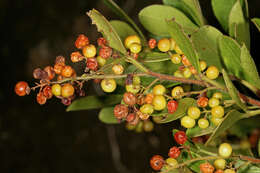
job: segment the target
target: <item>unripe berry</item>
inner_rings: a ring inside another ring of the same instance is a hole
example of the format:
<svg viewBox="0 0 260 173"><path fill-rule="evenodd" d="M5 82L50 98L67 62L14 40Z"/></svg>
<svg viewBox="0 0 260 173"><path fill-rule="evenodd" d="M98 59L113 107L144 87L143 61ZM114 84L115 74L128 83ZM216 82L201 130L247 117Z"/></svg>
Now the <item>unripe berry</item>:
<svg viewBox="0 0 260 173"><path fill-rule="evenodd" d="M189 68L185 67L187 68L184 68L182 72L184 77L186 78L190 78L192 74Z"/></svg>
<svg viewBox="0 0 260 173"><path fill-rule="evenodd" d="M199 118L201 113L199 108L194 106L188 108L188 112L187 112L189 117L193 118L194 119L198 119Z"/></svg>
<svg viewBox="0 0 260 173"><path fill-rule="evenodd" d="M69 83L64 84L61 88L61 96L65 98L71 97L74 93L74 87Z"/></svg>
<svg viewBox="0 0 260 173"><path fill-rule="evenodd" d="M176 111L178 107L178 102L174 100L170 100L169 102L168 100L167 107L168 113L172 113L171 114L175 112L176 112Z"/></svg>
<svg viewBox="0 0 260 173"><path fill-rule="evenodd" d="M75 42L75 47L79 49L80 49L89 44L89 41L88 36L87 38L84 34L80 34L77 38Z"/></svg>
<svg viewBox="0 0 260 173"><path fill-rule="evenodd" d="M136 124L135 132L140 133L143 131L143 121L139 121L137 125Z"/></svg>
<svg viewBox="0 0 260 173"><path fill-rule="evenodd" d="M197 104L199 107L203 107L203 108L207 106L208 104L208 98L206 97L201 97L197 100Z"/></svg>
<svg viewBox="0 0 260 173"><path fill-rule="evenodd" d="M68 65L64 66L64 67L61 72L61 75L66 78L68 78L72 76L73 72L74 71L72 67Z"/></svg>
<svg viewBox="0 0 260 173"><path fill-rule="evenodd" d="M120 64L115 64L114 66L113 64L112 71L115 72L113 73L118 75L123 74L124 70L124 67Z"/></svg>
<svg viewBox="0 0 260 173"><path fill-rule="evenodd" d="M48 85L44 87L42 93L43 91L43 95L48 99L52 98L53 94L52 93L52 87Z"/></svg>
<svg viewBox="0 0 260 173"><path fill-rule="evenodd" d="M128 107L126 105L120 104L118 106L117 104L114 108L114 114L117 119L122 119L127 117L128 113Z"/></svg>
<svg viewBox="0 0 260 173"><path fill-rule="evenodd" d="M160 95L156 95L155 97L154 95L153 102L154 103L152 103L154 107L154 111L155 110L159 111L164 109L166 106L166 100L164 96Z"/></svg>
<svg viewBox="0 0 260 173"><path fill-rule="evenodd" d="M106 59L112 56L113 50L112 52L112 48L105 46L103 48L102 46L99 50L99 56L101 56L101 57Z"/></svg>
<svg viewBox="0 0 260 173"><path fill-rule="evenodd" d="M180 63L182 59L180 55L178 54L172 54L171 57L171 62L175 64L179 64Z"/></svg>
<svg viewBox="0 0 260 173"><path fill-rule="evenodd" d="M217 159L214 161L214 165L216 169L221 169L221 170L225 169L226 164L226 160L222 159Z"/></svg>
<svg viewBox="0 0 260 173"><path fill-rule="evenodd" d="M158 45L157 45L159 50L162 52L166 52L169 51L170 47L170 40L166 38L162 38L164 39L159 40Z"/></svg>
<svg viewBox="0 0 260 173"><path fill-rule="evenodd" d="M212 108L219 105L219 100L213 97L211 98L210 98L208 103L211 108Z"/></svg>
<svg viewBox="0 0 260 173"><path fill-rule="evenodd" d="M176 44L174 49L176 53L180 54L184 54L183 53L179 46Z"/></svg>
<svg viewBox="0 0 260 173"><path fill-rule="evenodd" d="M228 169L224 170L224 173L236 173L235 170L231 169Z"/></svg>
<svg viewBox="0 0 260 173"><path fill-rule="evenodd" d="M141 42L140 38L136 35L130 35L132 36L128 36L125 40L124 43L126 48L128 48L129 49L131 44L136 43L141 44Z"/></svg>
<svg viewBox="0 0 260 173"><path fill-rule="evenodd" d="M171 92L171 94L174 99L178 99L182 98L182 95L184 92L183 88L181 86L177 86L173 88Z"/></svg>
<svg viewBox="0 0 260 173"><path fill-rule="evenodd" d="M168 153L168 156L175 159L176 158L178 158L181 152L179 148L175 146L171 148L170 149Z"/></svg>
<svg viewBox="0 0 260 173"><path fill-rule="evenodd" d="M151 38L148 42L149 47L150 49L154 49L155 48L157 43L155 39Z"/></svg>
<svg viewBox="0 0 260 173"><path fill-rule="evenodd" d="M188 59L185 55L182 55L182 62L184 66L191 66L191 64Z"/></svg>
<svg viewBox="0 0 260 173"><path fill-rule="evenodd" d="M215 168L209 163L207 162L208 163L204 163L200 164L200 171L203 173L213 173Z"/></svg>
<svg viewBox="0 0 260 173"><path fill-rule="evenodd" d="M106 59L101 57L102 56L98 56L97 58L98 66L103 67L106 63Z"/></svg>
<svg viewBox="0 0 260 173"><path fill-rule="evenodd" d="M72 52L71 55L71 61L75 63L83 60L84 57L83 56L79 51L75 51L77 52Z"/></svg>
<svg viewBox="0 0 260 173"><path fill-rule="evenodd" d="M124 103L130 106L132 106L136 104L137 100L136 96L132 93L130 92L126 92L125 94L124 92L123 99Z"/></svg>
<svg viewBox="0 0 260 173"><path fill-rule="evenodd" d="M215 93L214 93L212 97L220 100L222 99L222 93L218 92L217 92Z"/></svg>
<svg viewBox="0 0 260 173"><path fill-rule="evenodd" d="M168 165L172 168L176 168L178 165L178 161L175 159L173 158L169 158L165 160Z"/></svg>
<svg viewBox="0 0 260 173"><path fill-rule="evenodd" d="M161 169L165 163L165 162L162 156L158 155L154 155L150 160L150 166L151 166L153 170L157 171L161 170Z"/></svg>
<svg viewBox="0 0 260 173"><path fill-rule="evenodd" d="M216 79L219 75L219 69L218 71L217 67L213 66L209 66L207 70L206 71L206 76L210 79Z"/></svg>
<svg viewBox="0 0 260 173"><path fill-rule="evenodd" d="M148 93L145 97L145 103L150 104L152 104L153 99L154 95L150 93Z"/></svg>
<svg viewBox="0 0 260 173"><path fill-rule="evenodd" d="M152 105L150 104L145 104L141 106L140 110L142 113L151 115L153 113L154 109Z"/></svg>
<svg viewBox="0 0 260 173"><path fill-rule="evenodd" d="M215 117L212 116L211 118L211 122L216 126L217 126L222 122L223 118L219 118Z"/></svg>
<svg viewBox="0 0 260 173"><path fill-rule="evenodd" d="M133 76L133 84L136 85L140 85L141 84L141 80L139 76Z"/></svg>
<svg viewBox="0 0 260 173"><path fill-rule="evenodd" d="M180 70L176 70L178 71L175 71L173 75L176 77L180 77L180 78L184 77L182 72Z"/></svg>
<svg viewBox="0 0 260 173"><path fill-rule="evenodd" d="M107 42L105 38L101 37L97 39L97 41L98 45L102 47L106 46Z"/></svg>
<svg viewBox="0 0 260 173"><path fill-rule="evenodd" d="M86 64L87 68L91 70L96 71L98 70L98 63L96 58L88 58L86 62Z"/></svg>
<svg viewBox="0 0 260 173"><path fill-rule="evenodd" d="M29 94L30 90L28 83L23 81L18 82L15 86L15 93L19 96L26 96L24 95Z"/></svg>
<svg viewBox="0 0 260 173"><path fill-rule="evenodd" d="M103 79L101 82L101 88L102 88L104 92L109 92L107 93L113 92L116 88L117 85L115 80L113 79Z"/></svg>
<svg viewBox="0 0 260 173"><path fill-rule="evenodd" d="M39 92L37 95L36 99L38 104L42 105L46 103L47 99L44 95L43 92Z"/></svg>
<svg viewBox="0 0 260 173"><path fill-rule="evenodd" d="M194 122L196 121L188 116L185 116L181 118L181 125L186 128L193 128L194 127L196 122Z"/></svg>
<svg viewBox="0 0 260 173"><path fill-rule="evenodd" d="M227 158L231 156L232 152L232 148L230 144L226 143L222 143L219 147L218 152L221 157Z"/></svg>
<svg viewBox="0 0 260 173"><path fill-rule="evenodd" d="M150 132L154 129L154 125L152 121L148 120L146 120L145 122L144 120L143 129L145 132Z"/></svg>
<svg viewBox="0 0 260 173"><path fill-rule="evenodd" d="M198 125L199 127L203 129L207 128L209 125L209 121L207 119L203 118L201 118L200 120L199 118Z"/></svg>
<svg viewBox="0 0 260 173"><path fill-rule="evenodd" d="M200 70L203 71L206 69L207 65L205 61L201 60L200 62L199 60Z"/></svg>
<svg viewBox="0 0 260 173"><path fill-rule="evenodd" d="M154 85L152 92L153 90L153 94L156 95L161 95L165 94L166 90L166 89L163 85L159 84L155 86Z"/></svg>
<svg viewBox="0 0 260 173"><path fill-rule="evenodd" d="M51 80L55 77L55 72L53 68L54 67L48 66L47 65L44 69L44 72L45 70L48 74L48 79Z"/></svg>
<svg viewBox="0 0 260 173"><path fill-rule="evenodd" d="M212 108L211 111L212 116L218 118L222 118L224 115L224 108L221 106L216 106Z"/></svg>
<svg viewBox="0 0 260 173"><path fill-rule="evenodd" d="M135 129L136 127L137 126L130 123L126 123L126 126L125 126L127 130L129 130L130 131Z"/></svg>
<svg viewBox="0 0 260 173"><path fill-rule="evenodd" d="M96 54L96 47L94 45L90 44L86 46L82 49L82 51L83 55L87 58L93 58Z"/></svg>
<svg viewBox="0 0 260 173"><path fill-rule="evenodd" d="M137 94L140 90L141 89L140 85L129 84L131 85L126 85L126 91L128 92L132 92L133 94Z"/></svg>
<svg viewBox="0 0 260 173"><path fill-rule="evenodd" d="M175 141L179 144L182 145L187 141L187 137L185 132L183 131L179 131L175 133L174 136Z"/></svg>
<svg viewBox="0 0 260 173"><path fill-rule="evenodd" d="M129 48L132 53L138 54L142 49L142 48L141 44L136 43L132 43Z"/></svg>
<svg viewBox="0 0 260 173"><path fill-rule="evenodd" d="M170 49L171 51L175 49L176 43L174 39L172 38L169 39L170 43Z"/></svg>
<svg viewBox="0 0 260 173"><path fill-rule="evenodd" d="M56 84L52 85L52 94L56 96L60 96L61 94L61 85L59 84Z"/></svg>

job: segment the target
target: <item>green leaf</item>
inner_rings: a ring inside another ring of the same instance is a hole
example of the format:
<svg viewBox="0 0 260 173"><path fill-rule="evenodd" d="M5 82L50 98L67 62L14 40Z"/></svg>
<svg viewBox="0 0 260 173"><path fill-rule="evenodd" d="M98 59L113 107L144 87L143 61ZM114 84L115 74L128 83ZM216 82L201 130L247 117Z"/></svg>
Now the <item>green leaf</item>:
<svg viewBox="0 0 260 173"><path fill-rule="evenodd" d="M247 162L242 160L238 160L234 163L236 164L234 165L237 170L238 168L237 173L260 173L260 167L252 164L249 162Z"/></svg>
<svg viewBox="0 0 260 173"><path fill-rule="evenodd" d="M178 102L178 107L175 113L171 114L167 113L165 114L163 114L167 117L164 119L159 123L166 123L171 122L175 120L179 119L186 115L187 111L187 109L191 106L196 106L196 100L195 100L191 98L183 98L185 99L180 99Z"/></svg>
<svg viewBox="0 0 260 173"><path fill-rule="evenodd" d="M198 29L198 26L197 26L187 17L180 11L177 9L169 6L161 5L152 5L147 7L146 7L139 12L139 20L146 30L155 35L169 37L170 35L168 31L168 27L166 21L175 18L176 22L177 22L182 26L184 31L189 34L193 33L194 31Z"/></svg>
<svg viewBox="0 0 260 173"><path fill-rule="evenodd" d="M205 129L201 129L199 126L195 126L194 128L187 129L186 131L186 135L189 137L196 137L201 136L212 133L216 127L217 126L215 126L212 124L211 123L209 127Z"/></svg>
<svg viewBox="0 0 260 173"><path fill-rule="evenodd" d="M107 107L102 109L100 110L102 111L100 111L98 116L101 122L109 124L117 124L119 123L115 116L114 115L114 111L113 113L114 107Z"/></svg>
<svg viewBox="0 0 260 173"><path fill-rule="evenodd" d="M250 48L250 38L249 23L245 18L244 14L243 13L242 7L240 3L240 1L237 1L232 8L230 12L229 19L229 35L235 38L241 44L241 46L244 42L249 50Z"/></svg>
<svg viewBox="0 0 260 173"><path fill-rule="evenodd" d="M220 36L219 41L219 47L221 56L225 66L228 71L228 73L240 78L242 77L242 69L240 61L240 58L241 50L239 45L235 40L230 37L226 36L222 35L224 36Z"/></svg>
<svg viewBox="0 0 260 173"><path fill-rule="evenodd" d="M244 114L241 113L236 110L233 110L231 111L225 115L224 119L223 120L217 127L211 135L205 144L206 145L210 144L213 140L228 129L239 120L244 118Z"/></svg>
<svg viewBox="0 0 260 173"><path fill-rule="evenodd" d="M231 96L232 100L234 100L239 107L245 111L246 111L247 108L245 104L243 103L242 102L240 99L238 92L236 88L233 84L228 75L226 71L223 68L222 72L226 85L226 86L228 90L229 95Z"/></svg>
<svg viewBox="0 0 260 173"><path fill-rule="evenodd" d="M103 0L104 3L116 14L123 20L125 20L134 27L134 28L138 33L141 38L143 44L146 45L147 43L146 39L144 35L140 29L135 23L121 8L112 0Z"/></svg>
<svg viewBox="0 0 260 173"><path fill-rule="evenodd" d="M91 18L92 22L92 23L96 25L99 32L101 32L108 42L109 46L117 50L123 54L127 54L127 52L120 38L113 27L111 25L103 15L96 10L94 9L92 10L91 10L87 13L90 18Z"/></svg>
<svg viewBox="0 0 260 173"><path fill-rule="evenodd" d="M178 9L188 16L191 19L196 23L197 23L197 25L201 26L205 24L204 17L203 17L199 2L197 1L199 0L163 0L163 2L165 5L169 5L174 7Z"/></svg>
<svg viewBox="0 0 260 173"><path fill-rule="evenodd" d="M134 29L128 24L125 22L118 20L111 20L110 23L115 30L117 34L118 34L121 39L122 42L124 42L125 38L130 35L138 35Z"/></svg>
<svg viewBox="0 0 260 173"><path fill-rule="evenodd" d="M174 20L170 20L168 21L167 22L168 26L168 30L171 36L176 42L176 43L180 48L190 62L195 68L198 72L200 72L199 63L199 61L195 51L194 52L194 47L191 41L183 31L181 26Z"/></svg>
<svg viewBox="0 0 260 173"><path fill-rule="evenodd" d="M206 61L208 65L215 65L218 69L222 69L221 58L218 46L218 40L222 34L220 31L213 27L208 25L201 27L200 29L193 34L191 35L191 39L200 59Z"/></svg>
<svg viewBox="0 0 260 173"><path fill-rule="evenodd" d="M68 111L76 111L81 110L98 109L107 106L116 104L121 102L121 101L123 97L122 95L107 95L105 96L87 96L83 98L78 99L72 102L72 104L65 110Z"/></svg>
<svg viewBox="0 0 260 173"><path fill-rule="evenodd" d="M255 25L259 31L260 33L260 18L254 18L250 20L255 24Z"/></svg>
<svg viewBox="0 0 260 173"><path fill-rule="evenodd" d="M241 49L241 57L240 55L241 65L242 67L245 80L249 82L251 84L259 89L260 89L260 79L259 74L258 72L254 61L250 54L250 53L244 44L243 45Z"/></svg>

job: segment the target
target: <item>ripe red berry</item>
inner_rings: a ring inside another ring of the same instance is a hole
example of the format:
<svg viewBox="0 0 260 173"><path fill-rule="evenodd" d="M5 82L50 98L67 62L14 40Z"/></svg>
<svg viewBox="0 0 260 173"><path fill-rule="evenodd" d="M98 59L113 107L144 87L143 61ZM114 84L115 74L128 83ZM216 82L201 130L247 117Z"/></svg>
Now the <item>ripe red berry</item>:
<svg viewBox="0 0 260 173"><path fill-rule="evenodd" d="M187 141L187 137L185 132L183 131L179 131L174 134L174 138L177 143L181 145L185 143Z"/></svg>
<svg viewBox="0 0 260 173"><path fill-rule="evenodd" d="M125 94L124 92L123 99L124 103L128 105L132 106L136 104L137 100L136 96L132 93L130 92L126 92Z"/></svg>
<svg viewBox="0 0 260 173"><path fill-rule="evenodd" d="M88 58L86 64L87 68L89 68L91 70L96 71L98 68L98 63L96 59L97 58Z"/></svg>
<svg viewBox="0 0 260 173"><path fill-rule="evenodd" d="M84 56L78 51L74 52L72 52L71 55L71 61L75 63L76 62L82 61Z"/></svg>
<svg viewBox="0 0 260 173"><path fill-rule="evenodd" d="M37 95L36 99L38 104L42 105L46 103L47 99L44 95L43 92L39 92Z"/></svg>
<svg viewBox="0 0 260 173"><path fill-rule="evenodd" d="M53 94L52 93L52 87L48 85L44 87L42 93L43 91L43 95L48 99L52 98Z"/></svg>
<svg viewBox="0 0 260 173"><path fill-rule="evenodd" d="M179 148L175 146L171 148L170 149L168 153L168 156L175 159L176 158L178 158L181 152Z"/></svg>
<svg viewBox="0 0 260 173"><path fill-rule="evenodd" d="M109 58L110 56L111 58L112 52L112 48L105 46L103 48L102 46L99 50L99 56L100 56L105 59Z"/></svg>
<svg viewBox="0 0 260 173"><path fill-rule="evenodd" d="M170 100L167 105L168 113L173 113L177 110L178 106L178 102L174 100Z"/></svg>
<svg viewBox="0 0 260 173"><path fill-rule="evenodd" d="M127 122L131 122L135 120L136 116L136 114L135 113L131 113L127 115L126 120Z"/></svg>
<svg viewBox="0 0 260 173"><path fill-rule="evenodd" d="M128 107L126 105L120 104L118 106L117 104L114 108L114 114L117 119L119 119L126 118L128 114Z"/></svg>
<svg viewBox="0 0 260 173"><path fill-rule="evenodd" d="M154 49L155 48L157 43L155 39L151 38L148 42L149 47L152 49Z"/></svg>
<svg viewBox="0 0 260 173"><path fill-rule="evenodd" d="M215 168L209 163L203 163L201 164L200 165L200 171L203 173L213 173Z"/></svg>
<svg viewBox="0 0 260 173"><path fill-rule="evenodd" d="M55 72L53 68L54 67L48 66L47 65L44 69L44 72L45 70L48 74L48 79L51 80L55 77Z"/></svg>
<svg viewBox="0 0 260 173"><path fill-rule="evenodd" d="M200 97L197 101L197 105L200 107L206 107L208 104L208 98L206 97Z"/></svg>
<svg viewBox="0 0 260 173"><path fill-rule="evenodd" d="M30 88L27 82L21 81L19 82L15 85L15 93L19 96L25 96L25 95L30 93Z"/></svg>
<svg viewBox="0 0 260 173"><path fill-rule="evenodd" d="M87 38L84 34L80 34L77 38L75 42L75 47L79 49L80 49L89 44L89 41L88 36Z"/></svg>
<svg viewBox="0 0 260 173"><path fill-rule="evenodd" d="M101 37L97 39L97 41L98 45L102 47L106 46L107 42L105 38Z"/></svg>
<svg viewBox="0 0 260 173"><path fill-rule="evenodd" d="M150 165L152 168L153 169L156 171L162 170L161 169L165 163L165 162L162 156L158 155L154 155L150 160Z"/></svg>

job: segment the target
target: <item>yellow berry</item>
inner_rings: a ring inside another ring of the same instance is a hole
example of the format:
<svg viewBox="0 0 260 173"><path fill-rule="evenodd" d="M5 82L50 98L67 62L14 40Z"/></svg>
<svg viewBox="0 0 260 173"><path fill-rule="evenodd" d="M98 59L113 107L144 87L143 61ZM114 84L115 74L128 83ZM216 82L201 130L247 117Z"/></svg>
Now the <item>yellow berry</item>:
<svg viewBox="0 0 260 173"><path fill-rule="evenodd" d="M220 118L222 118L224 115L224 108L222 106L218 105L219 106L216 106L211 109L211 113L213 117Z"/></svg>
<svg viewBox="0 0 260 173"><path fill-rule="evenodd" d="M141 44L137 43L132 43L129 48L131 52L136 54L140 52L142 48Z"/></svg>
<svg viewBox="0 0 260 173"><path fill-rule="evenodd" d="M128 48L129 49L131 44L135 43L140 44L141 44L141 42L140 38L136 35L130 35L132 36L128 36L125 40L124 43L126 48Z"/></svg>
<svg viewBox="0 0 260 173"><path fill-rule="evenodd" d="M226 160L222 159L217 159L214 161L214 165L216 169L221 169L221 170L225 169L226 164Z"/></svg>
<svg viewBox="0 0 260 173"><path fill-rule="evenodd" d="M61 88L61 96L67 98L73 95L74 93L74 87L69 83L64 84Z"/></svg>
<svg viewBox="0 0 260 173"><path fill-rule="evenodd" d="M161 95L165 94L166 90L166 88L162 85L160 84L153 87L153 94L156 95Z"/></svg>
<svg viewBox="0 0 260 173"><path fill-rule="evenodd" d="M209 121L207 119L203 118L201 118L200 120L199 118L198 125L199 127L203 129L207 128L209 125Z"/></svg>
<svg viewBox="0 0 260 173"><path fill-rule="evenodd" d="M205 61L201 60L200 62L199 60L200 70L203 71L206 69L207 65Z"/></svg>
<svg viewBox="0 0 260 173"><path fill-rule="evenodd" d="M188 116L194 119L198 119L200 117L200 113L201 113L199 108L194 106L190 107L188 109Z"/></svg>
<svg viewBox="0 0 260 173"><path fill-rule="evenodd" d="M101 82L101 88L102 88L104 92L108 92L108 93L112 92L116 89L117 85L115 80L113 79L103 79Z"/></svg>
<svg viewBox="0 0 260 173"><path fill-rule="evenodd" d="M176 45L176 43L174 39L172 38L168 39L170 40L170 50L174 50Z"/></svg>
<svg viewBox="0 0 260 173"><path fill-rule="evenodd" d="M172 54L171 57L171 62L175 64L177 64L181 63L182 58L181 57L179 54Z"/></svg>
<svg viewBox="0 0 260 173"><path fill-rule="evenodd" d="M222 99L222 93L218 92L217 92L215 93L214 93L212 97L220 100Z"/></svg>
<svg viewBox="0 0 260 173"><path fill-rule="evenodd" d="M194 122L196 121L188 116L185 116L181 118L181 125L186 128L193 128L194 127L196 122Z"/></svg>
<svg viewBox="0 0 260 173"><path fill-rule="evenodd" d="M145 104L141 106L140 110L142 113L151 115L152 114L154 110L152 105L150 104Z"/></svg>
<svg viewBox="0 0 260 173"><path fill-rule="evenodd" d="M178 99L182 98L182 95L184 92L183 88L181 86L177 86L172 89L171 94L173 98Z"/></svg>
<svg viewBox="0 0 260 173"><path fill-rule="evenodd" d="M120 64L115 64L114 66L113 64L112 70L114 73L115 74L119 75L123 73L124 71L124 67Z"/></svg>
<svg viewBox="0 0 260 173"><path fill-rule="evenodd" d="M106 59L101 57L102 56L98 56L97 59L98 64L101 68L102 67L106 64Z"/></svg>
<svg viewBox="0 0 260 173"><path fill-rule="evenodd" d="M179 46L176 44L175 47L175 52L179 54L183 54L183 53Z"/></svg>
<svg viewBox="0 0 260 173"><path fill-rule="evenodd" d="M212 117L211 120L212 123L216 126L217 126L222 122L223 118Z"/></svg>
<svg viewBox="0 0 260 173"><path fill-rule="evenodd" d="M232 169L227 169L223 171L225 172L223 173L237 173Z"/></svg>
<svg viewBox="0 0 260 173"><path fill-rule="evenodd" d="M170 40L166 38L159 40L158 45L157 45L159 50L162 52L166 52L169 51L170 47Z"/></svg>
<svg viewBox="0 0 260 173"><path fill-rule="evenodd" d="M230 144L226 143L222 143L219 147L218 152L221 157L227 158L231 156L232 152L232 148Z"/></svg>
<svg viewBox="0 0 260 173"><path fill-rule="evenodd" d="M176 77L178 77L182 78L183 77L183 73L179 70L178 70L176 71L175 71L173 75Z"/></svg>
<svg viewBox="0 0 260 173"><path fill-rule="evenodd" d="M94 45L90 44L86 46L85 46L82 51L84 56L87 58L91 58L95 56L96 54L96 47Z"/></svg>
<svg viewBox="0 0 260 173"><path fill-rule="evenodd" d="M178 161L176 159L172 158L168 158L164 161L166 161L166 165L167 164L172 168L173 168L177 167L178 163Z"/></svg>
<svg viewBox="0 0 260 173"><path fill-rule="evenodd" d="M59 84L56 84L52 85L52 94L56 96L60 96L61 94L61 85Z"/></svg>
<svg viewBox="0 0 260 173"><path fill-rule="evenodd" d="M209 66L206 71L206 76L210 79L216 79L219 75L219 71L217 67L215 66Z"/></svg>
<svg viewBox="0 0 260 173"><path fill-rule="evenodd" d="M219 100L213 97L209 99L208 105L212 108L219 105Z"/></svg>
<svg viewBox="0 0 260 173"><path fill-rule="evenodd" d="M187 78L191 77L192 74L189 68L185 67L182 72L184 77Z"/></svg>
<svg viewBox="0 0 260 173"><path fill-rule="evenodd" d="M137 94L140 90L141 89L140 85L130 84L131 85L126 85L126 91L129 92L134 93L132 94Z"/></svg>
<svg viewBox="0 0 260 173"><path fill-rule="evenodd" d="M164 96L160 95L155 95L157 96L154 96L152 104L153 104L154 108L154 110L155 110L159 111L164 109L166 106L166 100Z"/></svg>

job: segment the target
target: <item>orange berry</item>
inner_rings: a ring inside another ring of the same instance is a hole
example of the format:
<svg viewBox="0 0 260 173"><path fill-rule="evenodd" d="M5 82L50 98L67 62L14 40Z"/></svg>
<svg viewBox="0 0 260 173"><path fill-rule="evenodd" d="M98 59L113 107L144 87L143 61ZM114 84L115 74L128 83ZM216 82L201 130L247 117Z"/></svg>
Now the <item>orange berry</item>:
<svg viewBox="0 0 260 173"><path fill-rule="evenodd" d="M73 72L73 68L71 66L68 65L64 66L64 67L61 72L61 75L64 77L68 78L72 76Z"/></svg>
<svg viewBox="0 0 260 173"><path fill-rule="evenodd" d="M153 99L154 95L150 93L146 95L145 98L145 103L150 104L152 104Z"/></svg>
<svg viewBox="0 0 260 173"><path fill-rule="evenodd" d="M28 94L28 91L30 91L30 89L27 82L21 81L19 82L15 85L15 93L19 96L26 96L24 95Z"/></svg>
<svg viewBox="0 0 260 173"><path fill-rule="evenodd" d="M79 51L75 51L77 52L72 52L71 55L71 61L75 63L76 62L82 61L84 57L83 56Z"/></svg>
<svg viewBox="0 0 260 173"><path fill-rule="evenodd" d="M213 173L215 168L209 163L203 163L201 164L200 165L200 171L203 173Z"/></svg>
<svg viewBox="0 0 260 173"><path fill-rule="evenodd" d="M61 93L62 97L68 98L69 97L73 95L74 93L74 87L69 83L64 84L61 88Z"/></svg>
<svg viewBox="0 0 260 173"><path fill-rule="evenodd" d="M58 63L54 65L54 72L57 74L61 74L62 71L64 67L64 65L60 63Z"/></svg>
<svg viewBox="0 0 260 173"><path fill-rule="evenodd" d="M208 104L208 98L206 97L200 97L197 101L197 105L200 107L206 107Z"/></svg>
<svg viewBox="0 0 260 173"><path fill-rule="evenodd" d="M185 55L182 55L182 62L184 66L190 66L191 64Z"/></svg>
<svg viewBox="0 0 260 173"><path fill-rule="evenodd" d="M80 49L89 44L89 41L88 36L87 38L84 34L80 34L77 38L75 42L75 47L79 49Z"/></svg>
<svg viewBox="0 0 260 173"><path fill-rule="evenodd" d="M44 95L43 92L39 92L37 95L36 99L38 104L42 105L46 103L47 99Z"/></svg>

